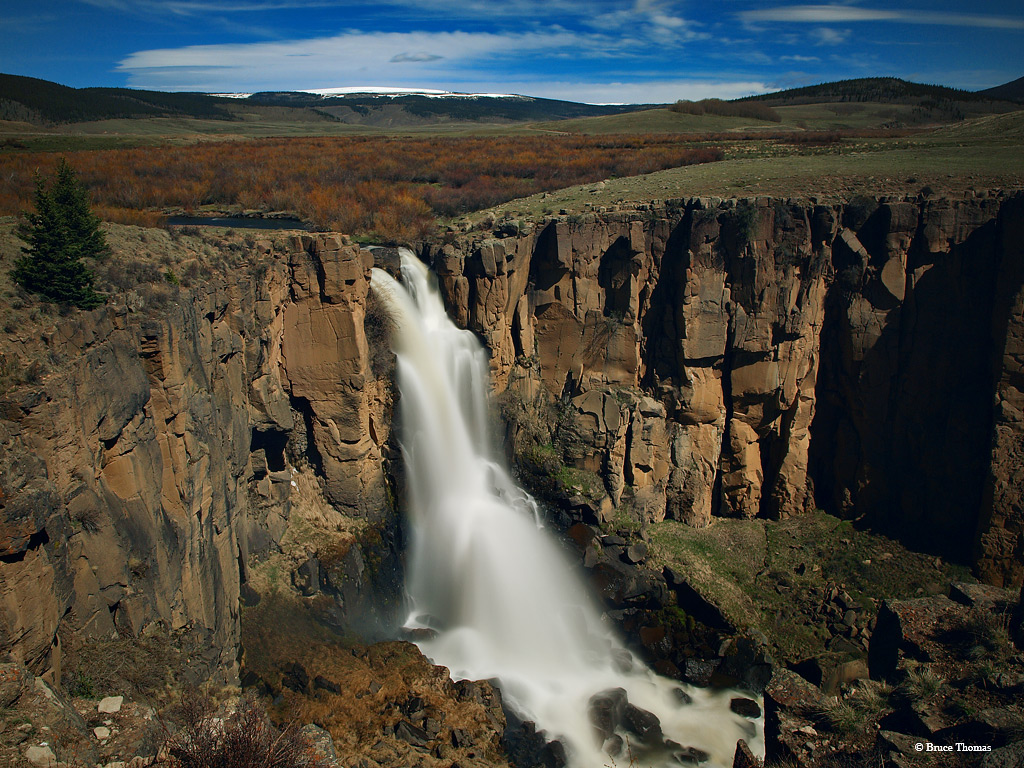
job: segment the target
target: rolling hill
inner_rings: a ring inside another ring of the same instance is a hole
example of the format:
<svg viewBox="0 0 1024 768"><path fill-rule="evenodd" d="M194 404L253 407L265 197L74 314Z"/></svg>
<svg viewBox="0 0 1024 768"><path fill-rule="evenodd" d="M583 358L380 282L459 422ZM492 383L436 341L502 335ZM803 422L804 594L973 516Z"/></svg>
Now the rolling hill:
<svg viewBox="0 0 1024 768"><path fill-rule="evenodd" d="M172 116L230 120L233 115L225 108L231 101L197 93L176 93L138 90L122 88L72 88L41 79L0 73L0 119L22 121L32 123L70 123L110 119Z"/></svg>
<svg viewBox="0 0 1024 768"><path fill-rule="evenodd" d="M361 125L403 126L442 123L507 123L576 118L619 114L649 108L653 105L616 105L602 106L524 96L501 96L346 93L328 95L306 92L261 92L239 98L199 93L156 92L123 88L72 88L36 78L0 74L0 120L20 121L40 125L69 124L119 119L167 117L240 121L255 111L281 121L304 122L314 119Z"/></svg>
<svg viewBox="0 0 1024 768"><path fill-rule="evenodd" d="M990 98L1008 100L1024 103L1024 77L1022 77L1010 82L977 92Z"/></svg>

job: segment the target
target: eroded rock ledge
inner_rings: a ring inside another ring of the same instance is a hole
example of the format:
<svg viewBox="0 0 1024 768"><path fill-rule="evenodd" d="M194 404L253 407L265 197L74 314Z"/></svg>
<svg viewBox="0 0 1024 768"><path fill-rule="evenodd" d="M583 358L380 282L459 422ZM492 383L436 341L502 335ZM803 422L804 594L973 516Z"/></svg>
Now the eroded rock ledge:
<svg viewBox="0 0 1024 768"><path fill-rule="evenodd" d="M55 682L61 678L61 629L78 639L144 635L158 625L162 631L193 633L209 653L193 663L217 678L237 678L240 588L246 580L249 556L276 548L283 533L295 485L288 467L307 463L319 473L326 496L343 514L376 522L390 516L380 447L388 440L390 397L369 374L363 322L371 261L369 254L330 235L255 242L227 271L191 288L162 286L127 291L102 308L62 319L39 339L31 333L12 337L5 355L39 355L50 361L49 373L36 382L12 388L0 396L0 649Z"/></svg>
<svg viewBox="0 0 1024 768"><path fill-rule="evenodd" d="M560 217L540 224L500 221L491 232L452 237L448 244L426 246L453 318L478 333L491 350L496 388L526 403L560 403L560 462L601 478L594 513L604 521L624 509L640 520L672 518L703 527L716 515L786 517L817 506L842 517L860 517L913 546L973 564L983 580L1017 586L1024 577L1024 540L1017 475L1024 464L1020 373L1024 346L1024 195L1000 193L962 199L856 199L840 206L764 198L738 200L686 199L612 212Z"/></svg>
<svg viewBox="0 0 1024 768"><path fill-rule="evenodd" d="M436 268L452 316L481 336L491 350L496 389L539 415L553 414L545 444L533 444L533 459L552 462L574 492L565 498L574 515L589 522L678 520L704 527L717 515L784 517L818 506L843 517L859 516L919 547L973 564L985 581L1010 586L1024 578L1020 473L1023 467L1021 372L1024 348L1024 195L955 200L857 200L838 206L769 199L672 201L639 209L499 226L420 249ZM374 371L366 332L370 255L336 235L253 243L231 268L146 310L132 291L103 308L62 318L41 340L15 338L4 354L17 355L35 345L52 361L49 374L0 395L0 645L37 674L60 678L60 628L80 637L144 633L154 624L204 637L210 669L233 678L239 633L238 604L250 557L278 547L292 501L291 466L306 463L318 476L326 496L343 514L384 526L393 525L390 454L391 396L386 374ZM512 424L511 443L526 447L520 426Z"/></svg>

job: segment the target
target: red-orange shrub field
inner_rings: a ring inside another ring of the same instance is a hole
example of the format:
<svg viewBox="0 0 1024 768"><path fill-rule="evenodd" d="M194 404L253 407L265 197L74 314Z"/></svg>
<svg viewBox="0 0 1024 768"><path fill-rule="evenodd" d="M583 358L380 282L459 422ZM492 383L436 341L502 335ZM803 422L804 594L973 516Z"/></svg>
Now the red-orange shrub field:
<svg viewBox="0 0 1024 768"><path fill-rule="evenodd" d="M720 149L696 146L672 136L546 136L477 138L406 138L366 137L272 139L198 144L194 146L80 151L64 154L89 189L97 213L108 220L137 224L152 224L164 208L198 209L202 205L232 206L269 211L293 210L317 228L403 241L422 237L432 228L435 218L481 209L518 197L612 177L636 175L679 166L721 160ZM0 213L12 214L30 207L35 173L51 174L58 160L58 153L0 153Z"/></svg>

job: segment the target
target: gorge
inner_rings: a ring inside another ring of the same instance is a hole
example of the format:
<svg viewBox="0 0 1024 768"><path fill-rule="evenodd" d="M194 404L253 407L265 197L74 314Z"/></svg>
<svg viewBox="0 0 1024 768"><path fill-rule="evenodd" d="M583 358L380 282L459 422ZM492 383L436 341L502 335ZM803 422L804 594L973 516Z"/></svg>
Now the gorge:
<svg viewBox="0 0 1024 768"><path fill-rule="evenodd" d="M656 602L650 595L685 591L659 564L644 535L669 521L701 529L735 520L796 520L818 508L899 539L910 548L969 566L987 584L1018 589L1024 576L1020 473L1024 462L1020 373L1024 351L1024 196L997 192L960 198L854 199L844 201L675 199L530 222L509 220L415 247L436 272L448 315L484 342L513 465L529 486L540 490L554 525L577 542L608 613L625 625ZM295 590L324 625L369 641L395 637L404 616L401 555L409 535L403 517L414 470L403 469L394 423L393 372L380 307L370 293L372 267L398 271L397 250L364 251L341 235L304 235L258 240L223 254L223 266L184 286L136 284L99 309L5 331L4 366L25 369L0 395L0 651L51 687L61 684L72 646L90 638L140 638L166 632L187 643L199 677L237 681L246 606L268 606L272 592ZM332 538L297 543L291 524L312 508L310 485L330 504L317 512ZM143 252L176 248L167 235L125 228L127 242Z"/></svg>
<svg viewBox="0 0 1024 768"><path fill-rule="evenodd" d="M761 751L761 737L729 708L728 691L711 694L657 677L627 650L602 620L573 567L541 528L534 500L517 487L494 458L487 428L487 370L482 348L470 332L458 329L448 318L426 268L411 251L400 250L403 289L383 271L376 271L370 284L385 301L396 322L395 332L403 426L403 454L409 473L409 511L412 533L406 589L413 611L407 623L426 627L433 636L417 643L429 659L450 669L453 677L470 680L497 678L503 696L522 719L536 722L547 738L563 742L570 766L590 766L610 757L642 765L669 765L698 755L718 766L730 766L736 742L745 736ZM626 718L628 707L638 718L654 714L659 727L631 734Z"/></svg>

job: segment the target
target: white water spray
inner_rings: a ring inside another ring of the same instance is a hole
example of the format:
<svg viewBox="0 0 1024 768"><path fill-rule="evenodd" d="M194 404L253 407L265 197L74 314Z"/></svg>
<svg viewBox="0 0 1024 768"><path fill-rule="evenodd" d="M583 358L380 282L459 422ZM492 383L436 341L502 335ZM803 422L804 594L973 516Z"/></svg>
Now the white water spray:
<svg viewBox="0 0 1024 768"><path fill-rule="evenodd" d="M436 663L448 666L454 679L499 679L504 700L525 720L531 720L551 738L563 741L573 768L594 768L615 763L637 765L676 765L673 744L697 748L711 755L707 765L731 766L737 738L745 738L757 752L763 740L752 723L729 711L729 695L692 688L656 675L634 659L629 672L621 671L628 653L603 621L574 569L537 521L536 506L493 456L487 433L488 365L483 349L471 333L457 328L448 318L430 272L411 252L402 250L402 287L383 271L373 270L372 287L389 308L397 326L394 336L403 429L401 444L407 465L412 540L406 586L414 610L408 625L435 629L437 636L418 645ZM607 755L591 721L588 702L596 692L624 688L630 704L657 715L667 742L647 752L625 748L618 754ZM693 703L681 704L683 689Z"/></svg>

